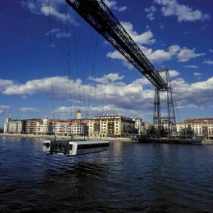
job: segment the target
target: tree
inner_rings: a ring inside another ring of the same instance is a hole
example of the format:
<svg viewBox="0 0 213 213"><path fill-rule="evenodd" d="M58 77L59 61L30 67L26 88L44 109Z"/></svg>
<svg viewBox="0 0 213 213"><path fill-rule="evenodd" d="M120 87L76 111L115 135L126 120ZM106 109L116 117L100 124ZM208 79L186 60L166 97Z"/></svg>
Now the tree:
<svg viewBox="0 0 213 213"><path fill-rule="evenodd" d="M181 132L180 132L182 137L188 137L186 138L194 136L195 134L193 129L189 126L181 130Z"/></svg>
<svg viewBox="0 0 213 213"><path fill-rule="evenodd" d="M146 133L149 137L150 136L155 134L155 127L153 126L149 126L146 131Z"/></svg>

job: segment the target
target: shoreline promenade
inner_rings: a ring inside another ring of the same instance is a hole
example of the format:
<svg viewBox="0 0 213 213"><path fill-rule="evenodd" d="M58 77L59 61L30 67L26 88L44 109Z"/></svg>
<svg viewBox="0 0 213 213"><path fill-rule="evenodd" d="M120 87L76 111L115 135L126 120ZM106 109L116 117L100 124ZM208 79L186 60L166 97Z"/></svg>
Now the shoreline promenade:
<svg viewBox="0 0 213 213"><path fill-rule="evenodd" d="M0 137L12 137L29 138L43 138L45 140L51 139L53 140L55 139L54 135L41 135L25 134L14 134L4 133L0 133ZM119 138L103 137L94 137L88 138L90 137L85 137L85 140L101 140L116 141L120 141L131 142L133 141L129 138ZM61 136L57 135L56 138L57 139L71 140L71 136ZM75 139L73 140L84 140L84 137L82 136L77 136L73 138Z"/></svg>
<svg viewBox="0 0 213 213"><path fill-rule="evenodd" d="M0 137L4 137L29 138L41 138L45 140L53 140L55 139L54 135L42 135L24 134L14 134L4 133L0 133ZM79 137L74 137L74 140L105 140L113 142L118 141L129 142L133 142L140 143L140 142L132 140L131 138L123 138L117 137L119 138L103 137L95 137L87 138L89 137L77 136ZM211 139L204 139L199 143L197 144L203 144L201 145L208 144L212 144L213 146L213 140ZM56 139L65 140L72 140L71 137L72 136L62 136L57 135L56 138ZM162 143L160 144L167 143L169 142L162 140L161 142L161 140L157 142L153 141L152 142L156 143ZM175 144L181 144L181 143L176 143L172 142ZM146 143L152 143L150 141ZM143 142L141 143L145 143L147 142ZM182 144L186 144L187 143L183 143ZM190 142L189 144L191 144Z"/></svg>

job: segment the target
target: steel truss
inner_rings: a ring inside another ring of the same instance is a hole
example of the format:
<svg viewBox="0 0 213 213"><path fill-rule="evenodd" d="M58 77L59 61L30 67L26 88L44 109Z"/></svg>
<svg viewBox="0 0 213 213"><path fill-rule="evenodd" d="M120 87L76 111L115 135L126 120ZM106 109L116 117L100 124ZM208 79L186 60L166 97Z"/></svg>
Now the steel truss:
<svg viewBox="0 0 213 213"><path fill-rule="evenodd" d="M160 112L160 100L158 97L160 91L167 91L168 97L168 117L175 121L174 108L171 90L171 86L166 83L159 73L149 61L146 57L141 50L129 35L117 19L106 5L103 0L64 0L84 19L100 34L117 50L137 69L154 85L156 89L155 100L155 109L158 113L154 112L154 121L158 123L158 128L161 121Z"/></svg>
<svg viewBox="0 0 213 213"><path fill-rule="evenodd" d="M164 70L159 72L165 72L167 86L165 89L161 89L155 88L154 108L153 119L153 124L156 124L159 131L162 130L162 122L166 120L168 128L167 126L168 135L171 135L172 132L176 132L176 122L175 115L173 98L172 94L172 90L170 80L169 73L168 69ZM162 92L166 92L167 96L167 116L164 116L164 118L161 114L160 93Z"/></svg>

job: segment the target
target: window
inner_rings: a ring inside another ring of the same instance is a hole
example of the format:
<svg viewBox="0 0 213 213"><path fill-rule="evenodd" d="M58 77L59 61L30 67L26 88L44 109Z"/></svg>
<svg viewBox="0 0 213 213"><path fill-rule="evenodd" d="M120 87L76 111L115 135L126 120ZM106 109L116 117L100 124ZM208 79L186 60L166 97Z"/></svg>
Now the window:
<svg viewBox="0 0 213 213"><path fill-rule="evenodd" d="M49 148L50 144L48 143L44 143L44 146L46 146L46 148Z"/></svg>
<svg viewBox="0 0 213 213"><path fill-rule="evenodd" d="M82 144L78 145L78 148L79 150L84 149L99 148L104 147L108 147L109 145L109 143L102 143L100 144Z"/></svg>

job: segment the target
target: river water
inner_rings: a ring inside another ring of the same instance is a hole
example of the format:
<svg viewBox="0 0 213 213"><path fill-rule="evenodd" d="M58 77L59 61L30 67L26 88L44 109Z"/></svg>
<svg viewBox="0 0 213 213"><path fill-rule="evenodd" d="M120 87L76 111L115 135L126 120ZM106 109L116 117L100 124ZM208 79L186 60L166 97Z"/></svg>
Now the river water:
<svg viewBox="0 0 213 213"><path fill-rule="evenodd" d="M105 152L72 157L68 157L61 155L48 155L42 151L42 139L28 138L0 137L0 212L59 212L63 213L70 212L104 212L129 213L133 212L188 213L194 212L199 213L208 213L213 212L213 145L189 145L167 144L144 144L125 142L111 142L109 150Z"/></svg>

